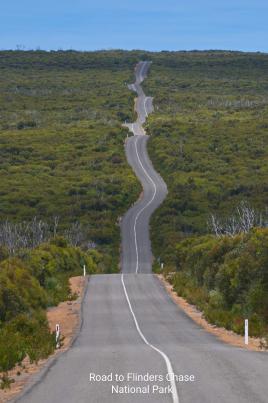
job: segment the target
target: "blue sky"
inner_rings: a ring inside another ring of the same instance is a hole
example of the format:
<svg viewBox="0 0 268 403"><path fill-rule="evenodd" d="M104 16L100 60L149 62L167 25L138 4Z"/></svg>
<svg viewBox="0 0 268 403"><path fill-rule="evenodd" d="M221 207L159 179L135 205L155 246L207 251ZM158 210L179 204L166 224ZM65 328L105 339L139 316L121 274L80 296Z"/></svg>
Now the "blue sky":
<svg viewBox="0 0 268 403"><path fill-rule="evenodd" d="M119 48L124 49L171 50L210 49L221 49L268 52L268 0L142 0L42 0L1 0L0 15L0 49L9 49L14 48L18 45L24 45L26 49L68 49L87 50Z"/></svg>

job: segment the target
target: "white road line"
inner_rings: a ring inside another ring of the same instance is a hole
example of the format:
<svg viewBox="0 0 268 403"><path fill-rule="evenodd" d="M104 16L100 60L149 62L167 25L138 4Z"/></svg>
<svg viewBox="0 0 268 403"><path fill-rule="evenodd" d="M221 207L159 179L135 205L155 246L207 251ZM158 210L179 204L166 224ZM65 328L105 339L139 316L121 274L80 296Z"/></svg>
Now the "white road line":
<svg viewBox="0 0 268 403"><path fill-rule="evenodd" d="M155 351L162 356L166 364L167 370L169 375L170 383L172 391L172 395L173 403L179 403L179 398L177 390L175 381L173 376L174 372L170 361L167 355L162 351L150 343L148 341L142 332L140 328L135 315L125 286L124 279L124 274L121 275L121 280L124 291L128 304L131 313L137 330L141 338L144 342L147 345ZM139 267L139 255L137 241L137 236L136 229L137 221L142 212L152 203L155 198L156 194L156 185L155 183L144 167L139 156L137 146L138 136L134 141L137 158L140 165L145 174L149 180L153 185L154 191L153 195L149 202L138 212L135 218L134 227L135 244L136 254L136 274L138 273ZM145 96L144 104L144 108L146 116L148 116L146 108L146 98ZM140 76L142 71L146 64L145 62L141 67ZM142 76L141 79L142 82Z"/></svg>
<svg viewBox="0 0 268 403"><path fill-rule="evenodd" d="M139 73L140 79L139 78L140 84L143 80L143 70L145 65L143 64L145 63L142 63L141 68Z"/></svg>
<svg viewBox="0 0 268 403"><path fill-rule="evenodd" d="M147 97L145 97L144 102L144 108L146 119L148 117L147 108L146 110L146 105Z"/></svg>
<svg viewBox="0 0 268 403"><path fill-rule="evenodd" d="M145 174L151 182L152 183L154 188L154 192L152 197L148 203L138 212L135 218L134 225L134 236L135 240L136 258L136 274L138 273L139 269L139 255L137 241L137 236L136 229L137 221L142 212L154 201L156 194L156 185L155 183L146 170L143 165L140 159L137 148L137 144L138 138L136 138L135 143L135 147L136 153L139 163L143 170Z"/></svg>
<svg viewBox="0 0 268 403"><path fill-rule="evenodd" d="M142 83L142 82L145 78L145 76L143 76L143 71L147 65L147 62L142 62L142 65L139 73L140 77L140 83Z"/></svg>
<svg viewBox="0 0 268 403"><path fill-rule="evenodd" d="M143 62L141 71L143 72L143 71L146 67L148 63L149 62Z"/></svg>
<svg viewBox="0 0 268 403"><path fill-rule="evenodd" d="M137 330L141 338L144 342L147 345L162 356L166 364L167 369L170 381L172 392L173 403L179 403L179 398L176 386L176 383L173 376L174 372L170 360L166 354L162 351L150 343L148 341L142 332L140 328L132 307L124 282L124 276L122 273L121 278L121 280L124 291L128 304L131 313Z"/></svg>

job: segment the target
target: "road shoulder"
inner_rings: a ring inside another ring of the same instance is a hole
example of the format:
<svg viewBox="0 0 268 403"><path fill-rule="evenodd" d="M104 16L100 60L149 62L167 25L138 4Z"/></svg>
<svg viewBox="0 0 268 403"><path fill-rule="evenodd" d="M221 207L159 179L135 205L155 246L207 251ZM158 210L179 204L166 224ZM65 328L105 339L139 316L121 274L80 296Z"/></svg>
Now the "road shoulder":
<svg viewBox="0 0 268 403"><path fill-rule="evenodd" d="M56 358L70 348L76 337L80 329L81 323L81 308L87 283L87 279L81 276L79 276L70 278L70 287L72 294L77 294L77 299L72 301L67 301L61 302L58 306L47 309L47 318L51 332L55 331L56 324L60 324L60 330L63 337L62 346L46 359L40 360L36 363L30 363L29 359L27 358L23 361L22 366L16 366L13 370L9 371L9 377L14 380L9 389L0 390L0 403L3 403L13 401L34 383L33 378L39 374L46 366L50 366Z"/></svg>
<svg viewBox="0 0 268 403"><path fill-rule="evenodd" d="M196 323L205 329L205 330L219 338L222 341L228 344L238 347L253 351L267 351L259 347L262 339L249 337L249 344L245 345L244 341L244 337L226 329L218 327L207 322L207 321L204 317L202 312L198 310L196 306L190 304L183 298L177 295L172 286L165 277L161 274L157 274L158 278L165 287L166 290L174 302L176 304Z"/></svg>

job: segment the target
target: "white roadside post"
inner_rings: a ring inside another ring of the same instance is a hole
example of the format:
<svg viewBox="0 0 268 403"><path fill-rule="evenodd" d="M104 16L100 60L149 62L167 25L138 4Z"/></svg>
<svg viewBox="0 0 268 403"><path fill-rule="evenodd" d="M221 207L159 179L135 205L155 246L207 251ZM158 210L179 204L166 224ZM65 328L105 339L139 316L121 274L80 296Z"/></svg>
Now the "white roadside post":
<svg viewBox="0 0 268 403"><path fill-rule="evenodd" d="M161 264L161 269L163 269L164 265L163 261Z"/></svg>
<svg viewBox="0 0 268 403"><path fill-rule="evenodd" d="M56 348L59 348L60 346L60 325L58 324L56 324Z"/></svg>
<svg viewBox="0 0 268 403"><path fill-rule="evenodd" d="M85 278L86 274L86 267L84 264L83 269L83 275Z"/></svg>
<svg viewBox="0 0 268 403"><path fill-rule="evenodd" d="M245 319L245 344L248 345L248 319Z"/></svg>

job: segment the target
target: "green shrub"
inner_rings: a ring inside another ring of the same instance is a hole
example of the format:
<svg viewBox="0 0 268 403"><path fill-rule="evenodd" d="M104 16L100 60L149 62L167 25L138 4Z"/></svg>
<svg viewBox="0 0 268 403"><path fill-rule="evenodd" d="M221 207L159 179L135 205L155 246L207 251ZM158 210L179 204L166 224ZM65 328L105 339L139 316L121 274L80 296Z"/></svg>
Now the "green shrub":
<svg viewBox="0 0 268 403"><path fill-rule="evenodd" d="M47 303L47 297L45 292L36 278L32 276L25 266L23 262L16 258L4 260L0 265L0 321L5 322L11 320L19 314L26 312L32 312L38 308L45 308Z"/></svg>
<svg viewBox="0 0 268 403"><path fill-rule="evenodd" d="M244 320L249 318L249 333L253 336L264 336L268 330L268 229L255 229L247 234L218 238L211 236L189 237L176 246L177 274L170 274L172 283L178 294L186 298L189 302L194 304L204 311L205 316L211 323L231 329L238 333L242 334L244 330Z"/></svg>
<svg viewBox="0 0 268 403"><path fill-rule="evenodd" d="M268 165L267 131L268 121L268 99L267 95L268 75L268 54L215 51L217 52L171 52L163 54L150 54L153 63L148 76L144 83L145 92L154 97L155 112L150 115L147 124L147 133L151 135L148 144L148 151L154 166L164 179L168 187L168 196L153 216L151 225L153 252L156 257L160 256L166 264L174 264L176 258L174 250L183 237L207 234L210 230L208 223L211 213L223 219L231 216L240 202L248 202L256 211L265 212L268 195L267 179ZM213 275L208 277L207 282L211 281Z"/></svg>
<svg viewBox="0 0 268 403"><path fill-rule="evenodd" d="M119 218L138 197L141 187L125 158L124 143L127 131L121 127L124 120L131 121L134 117L134 94L127 88L126 83L132 82L135 64L139 58L140 52L109 51L105 52L30 52L0 51L0 60L1 79L0 86L0 153L1 167L0 171L1 195L0 222L7 220L14 222L28 221L35 216L46 222L51 222L55 216L59 217L58 233L64 233L75 222L79 222L83 229L82 243L86 245L90 239L102 255L102 269L107 272L118 272L120 237L120 229L117 223Z"/></svg>
<svg viewBox="0 0 268 403"><path fill-rule="evenodd" d="M2 387L9 387L5 379L7 372L27 356L34 362L51 354L55 347L55 335L50 333L45 313L46 307L56 305L61 301L75 298L75 295L70 295L69 278L74 275L82 275L82 266L86 264L87 274L101 272L102 256L97 250L91 250L84 252L78 248L71 247L63 238L55 238L48 243L39 245L36 249L21 252L21 258L8 258L0 262L0 370L3 374L1 383Z"/></svg>
<svg viewBox="0 0 268 403"><path fill-rule="evenodd" d="M0 372L6 372L14 367L17 363L21 363L24 358L28 355L32 362L46 357L53 352L55 345L55 336L49 332L47 321L43 313L35 313L35 315L31 317L25 314L21 314L12 320L5 324L1 330L0 341Z"/></svg>

